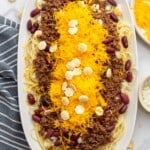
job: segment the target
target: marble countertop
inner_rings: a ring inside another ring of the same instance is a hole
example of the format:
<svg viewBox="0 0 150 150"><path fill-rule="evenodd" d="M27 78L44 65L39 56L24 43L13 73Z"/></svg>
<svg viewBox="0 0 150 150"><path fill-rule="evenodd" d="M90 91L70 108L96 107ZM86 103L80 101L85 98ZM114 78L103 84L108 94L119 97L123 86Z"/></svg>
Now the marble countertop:
<svg viewBox="0 0 150 150"><path fill-rule="evenodd" d="M139 103L135 128L133 136L134 146L134 150L150 150L150 114L148 113L144 110L143 109ZM138 51L139 63L139 73L138 71L139 77L139 85L143 79L149 75L150 75L150 47L146 44L137 36ZM22 11L25 4L26 0L17 0L14 2L10 3L9 0L0 0L0 15L2 15L14 20L15 21L19 23L20 21L19 17L18 16Z"/></svg>

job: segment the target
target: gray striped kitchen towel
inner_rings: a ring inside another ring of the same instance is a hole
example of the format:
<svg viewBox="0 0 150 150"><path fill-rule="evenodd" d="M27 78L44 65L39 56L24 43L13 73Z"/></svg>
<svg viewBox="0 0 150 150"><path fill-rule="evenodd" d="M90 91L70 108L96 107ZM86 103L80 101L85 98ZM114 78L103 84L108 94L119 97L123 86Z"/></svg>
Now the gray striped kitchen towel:
<svg viewBox="0 0 150 150"><path fill-rule="evenodd" d="M22 127L20 120L18 103L17 86L17 77L16 79L17 73L17 51L18 33L19 25L16 23L12 21L1 16L0 17L0 150L28 150L30 149L27 143L23 132Z"/></svg>

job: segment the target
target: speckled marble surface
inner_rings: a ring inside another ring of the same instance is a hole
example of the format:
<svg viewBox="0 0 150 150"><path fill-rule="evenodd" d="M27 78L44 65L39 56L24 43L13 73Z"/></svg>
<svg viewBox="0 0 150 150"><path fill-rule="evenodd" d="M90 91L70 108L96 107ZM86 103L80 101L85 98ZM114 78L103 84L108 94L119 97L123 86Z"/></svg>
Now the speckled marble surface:
<svg viewBox="0 0 150 150"><path fill-rule="evenodd" d="M134 150L150 150L150 114L143 110L139 103L135 128L133 136L134 146ZM150 75L150 46L149 46L146 44L137 36L138 53L139 61L139 69L138 73L139 77L139 82L140 84L142 80L143 82L143 79L149 75ZM19 23L20 21L19 16L18 18L18 13L22 11L25 4L26 0L16 0L16 2L11 3L6 0L0 0L0 15L6 16L7 17ZM137 97L136 95L135 98Z"/></svg>

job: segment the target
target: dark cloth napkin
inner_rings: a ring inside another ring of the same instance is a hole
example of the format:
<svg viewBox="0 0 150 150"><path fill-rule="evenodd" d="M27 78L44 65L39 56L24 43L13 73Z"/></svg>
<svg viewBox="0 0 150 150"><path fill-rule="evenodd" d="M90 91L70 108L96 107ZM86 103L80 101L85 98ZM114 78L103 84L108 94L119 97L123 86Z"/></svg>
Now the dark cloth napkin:
<svg viewBox="0 0 150 150"><path fill-rule="evenodd" d="M17 50L19 25L16 23L12 21L1 16L0 17L0 150L30 150L30 149L25 138L20 119L18 102L17 85Z"/></svg>

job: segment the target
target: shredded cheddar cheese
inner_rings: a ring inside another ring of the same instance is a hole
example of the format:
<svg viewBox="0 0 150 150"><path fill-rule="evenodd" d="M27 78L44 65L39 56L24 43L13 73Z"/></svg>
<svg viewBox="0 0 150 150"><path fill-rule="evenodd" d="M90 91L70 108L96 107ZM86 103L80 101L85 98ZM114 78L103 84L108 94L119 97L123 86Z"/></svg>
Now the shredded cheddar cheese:
<svg viewBox="0 0 150 150"><path fill-rule="evenodd" d="M138 26L143 29L145 33L144 33L148 40L150 40L150 26L149 28L150 24L150 14L149 16L150 12L150 1L148 0L135 0L134 10L136 21Z"/></svg>
<svg viewBox="0 0 150 150"><path fill-rule="evenodd" d="M104 99L100 94L99 90L104 89L103 85L100 81L100 76L105 72L107 68L102 63L109 62L109 58L107 55L105 47L102 42L106 37L108 33L106 29L100 24L94 20L88 7L80 7L78 3L74 2L70 2L60 11L55 13L55 17L57 21L58 32L60 33L60 37L58 41L57 40L58 47L57 51L53 54L56 59L56 66L54 70L51 74L52 78L50 86L49 93L51 99L55 106L50 109L59 110L65 110L69 113L70 119L60 122L55 122L55 126L58 127L60 126L75 131L85 132L88 123L90 123L92 115L94 113L97 106L102 106L102 107L107 105ZM85 75L83 72L81 75L72 77L72 80L66 81L65 78L65 74L67 70L66 64L75 58L79 58L81 62L80 69L82 70L86 67L91 67L93 71L91 75ZM67 82L68 86L74 85L76 87L75 92L73 96L69 97L69 104L64 106L61 99L65 96L63 91L62 86L64 82ZM74 19L78 21L78 32L74 35L68 34L68 25L69 21ZM78 43L85 43L87 46L87 51L83 53L78 51ZM76 105L82 105L85 109L84 113L79 115L75 111ZM79 101L79 95L88 95L88 102L83 102Z"/></svg>

